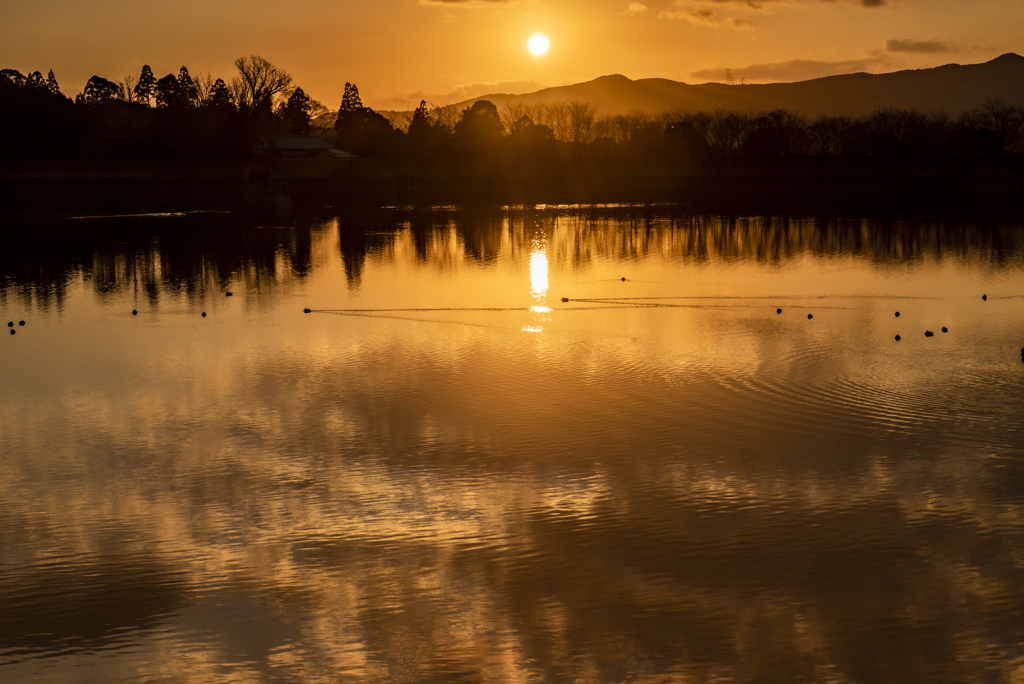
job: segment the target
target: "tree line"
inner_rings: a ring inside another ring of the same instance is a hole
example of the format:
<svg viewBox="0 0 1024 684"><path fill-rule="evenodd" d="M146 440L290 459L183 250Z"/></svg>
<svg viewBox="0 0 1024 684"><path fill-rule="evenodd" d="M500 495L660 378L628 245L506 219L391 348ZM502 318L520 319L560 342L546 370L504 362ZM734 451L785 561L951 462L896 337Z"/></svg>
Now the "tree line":
<svg viewBox="0 0 1024 684"><path fill-rule="evenodd" d="M63 94L52 71L44 78L39 71L26 75L10 69L0 70L0 158L242 158L260 153L260 143L284 135L319 135L337 148L362 156L429 163L471 159L488 161L547 160L558 158L622 158L700 162L713 159L874 158L976 157L1024 154L1024 108L994 102L956 116L887 107L863 117L823 116L812 120L782 109L757 114L734 111L644 113L603 116L589 103L577 101L549 104L508 103L503 109L484 99L460 110L455 105L431 106L422 101L413 113L381 113L363 105L356 85L347 82L338 111L330 111L295 85L291 76L262 57L254 55L235 60L236 74L228 81L182 69L158 78L148 65L116 82L94 75L73 100Z"/></svg>
<svg viewBox="0 0 1024 684"><path fill-rule="evenodd" d="M864 117L822 116L812 120L784 109L754 113L724 110L690 112L676 111L652 114L641 111L616 115L598 115L593 104L577 101L549 104L508 103L501 111L489 101L479 101L458 113L451 106L427 108L425 102L410 116L399 114L390 118L394 128L406 132L405 155L446 153L456 155L504 148L505 155L566 156L655 159L688 159L897 158L919 158L1024 155L1024 108L991 101L981 108L952 115L886 107Z"/></svg>

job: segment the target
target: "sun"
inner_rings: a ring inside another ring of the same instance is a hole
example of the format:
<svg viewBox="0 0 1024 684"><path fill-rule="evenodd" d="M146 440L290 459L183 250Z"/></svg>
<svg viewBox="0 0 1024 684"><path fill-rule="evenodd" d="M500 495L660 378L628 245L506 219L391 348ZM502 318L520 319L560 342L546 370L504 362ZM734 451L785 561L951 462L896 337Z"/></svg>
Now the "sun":
<svg viewBox="0 0 1024 684"><path fill-rule="evenodd" d="M535 34L528 40L528 49L535 55L543 55L548 51L549 45L548 39L543 34Z"/></svg>

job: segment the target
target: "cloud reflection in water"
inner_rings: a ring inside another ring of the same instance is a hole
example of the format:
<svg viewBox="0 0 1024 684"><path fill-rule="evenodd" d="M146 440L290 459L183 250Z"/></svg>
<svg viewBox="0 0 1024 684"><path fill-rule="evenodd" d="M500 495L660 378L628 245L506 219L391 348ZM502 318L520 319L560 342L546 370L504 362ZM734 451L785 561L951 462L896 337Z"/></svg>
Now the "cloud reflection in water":
<svg viewBox="0 0 1024 684"><path fill-rule="evenodd" d="M394 227L367 238L332 220L290 237L253 231L245 253L215 239L191 249L184 235L94 249L94 259L68 255L72 278L46 264L25 264L38 283L7 275L0 300L6 319L39 313L4 349L0 400L0 603L15 607L0 615L0 679L151 680L586 681L884 681L1006 680L1018 677L1024 603L1024 472L1017 337L1024 299L994 296L1024 291L1021 232L926 224L885 241L883 227L670 216L651 227L613 218L552 221L542 213L540 233L516 218ZM624 263L636 274L629 296L704 298L685 308L566 307L554 317L546 306L551 278L570 295L612 301ZM452 307L406 319L304 315L313 308ZM950 337L891 344L891 327L952 321ZM45 317L47 302L21 296L46 282L61 282L63 316ZM145 317L129 317L140 278L153 306ZM967 293L982 287L991 297L984 307ZM765 296L784 297L781 318ZM521 335L524 324L550 334ZM892 318L894 292L904 316Z"/></svg>

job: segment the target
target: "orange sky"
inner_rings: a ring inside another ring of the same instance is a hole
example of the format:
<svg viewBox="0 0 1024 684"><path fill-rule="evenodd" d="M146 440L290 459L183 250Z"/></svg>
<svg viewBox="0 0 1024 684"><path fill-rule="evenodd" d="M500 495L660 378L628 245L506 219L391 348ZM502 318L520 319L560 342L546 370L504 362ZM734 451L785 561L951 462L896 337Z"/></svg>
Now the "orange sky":
<svg viewBox="0 0 1024 684"><path fill-rule="evenodd" d="M438 105L492 92L526 92L619 72L631 78L662 77L689 82L723 80L726 67L750 82L790 81L856 71L880 72L945 64L982 62L1006 52L1024 53L1024 3L1019 0L752 0L366 0L271 2L267 0L180 0L152 0L145 4L106 0L84 3L67 0L39 0L5 8L0 30L0 66L24 72L53 69L66 95L76 95L93 73L115 81L149 63L158 77L182 67L230 79L233 58L255 52L293 74L296 84L329 107L336 108L347 80L358 84L365 103L379 109L412 108L422 97ZM543 57L532 56L525 47L529 36L538 32L549 36L552 49Z"/></svg>

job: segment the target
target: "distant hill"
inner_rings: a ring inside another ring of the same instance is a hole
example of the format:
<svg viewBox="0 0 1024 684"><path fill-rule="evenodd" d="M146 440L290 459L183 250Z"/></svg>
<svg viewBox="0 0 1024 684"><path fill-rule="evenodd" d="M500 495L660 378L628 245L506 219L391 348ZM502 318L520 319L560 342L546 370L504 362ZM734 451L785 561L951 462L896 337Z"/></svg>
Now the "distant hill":
<svg viewBox="0 0 1024 684"><path fill-rule="evenodd" d="M754 85L730 85L715 83L692 85L666 79L630 79L621 75L604 76L588 82L546 89L522 95L492 94L457 103L460 110L479 100L490 100L501 109L510 102L547 104L575 100L591 102L601 114L618 114L638 110L654 113L676 110L691 111L722 109L746 111L761 111L783 108L811 117L823 115L864 115L884 107L911 108L928 112L945 112L953 115L982 106L989 99L997 99L1006 104L1024 106L1024 57L1010 52L986 63L969 65L952 64L929 69L907 70L884 74L859 73L833 76L793 83Z"/></svg>

